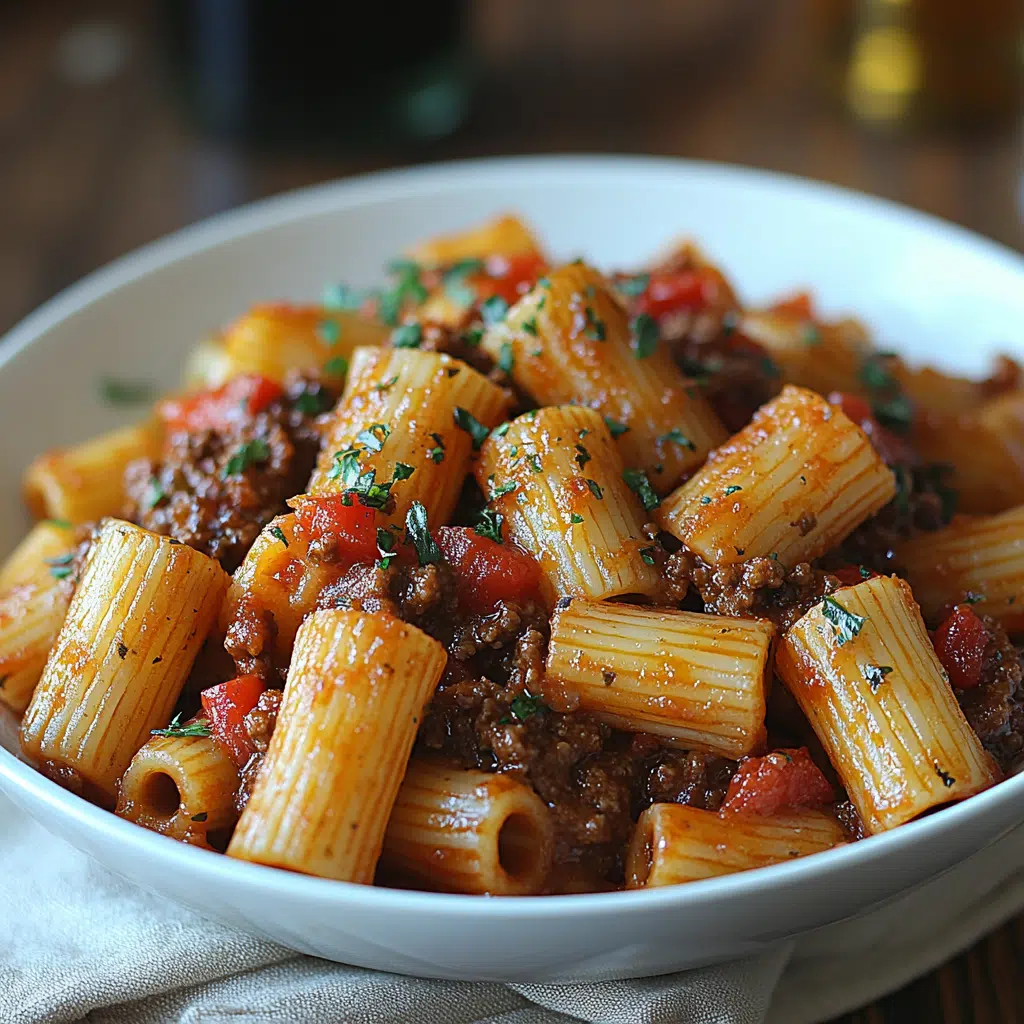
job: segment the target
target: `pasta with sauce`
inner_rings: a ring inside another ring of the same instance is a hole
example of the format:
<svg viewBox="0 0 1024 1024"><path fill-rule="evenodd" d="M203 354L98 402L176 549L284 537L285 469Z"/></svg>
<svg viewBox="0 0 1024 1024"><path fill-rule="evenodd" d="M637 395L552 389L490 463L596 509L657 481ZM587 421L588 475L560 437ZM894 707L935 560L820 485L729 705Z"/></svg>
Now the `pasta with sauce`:
<svg viewBox="0 0 1024 1024"><path fill-rule="evenodd" d="M1024 383L1008 359L987 382L962 380L875 349L857 320L827 320L803 292L764 307L746 306L723 270L690 243L635 271L553 260L523 221L507 215L454 235L426 239L392 264L387 285L366 291L331 284L318 305L260 304L196 345L183 385L125 429L39 456L25 471L25 501L39 521L0 570L0 705L21 718L22 750L53 781L149 830L230 857L358 884L407 885L449 893L519 896L684 884L821 852L892 828L994 785L1024 759L1024 662L1015 642L1024 627L1024 501L1016 437ZM954 428L979 441L941 461L930 461Z"/></svg>

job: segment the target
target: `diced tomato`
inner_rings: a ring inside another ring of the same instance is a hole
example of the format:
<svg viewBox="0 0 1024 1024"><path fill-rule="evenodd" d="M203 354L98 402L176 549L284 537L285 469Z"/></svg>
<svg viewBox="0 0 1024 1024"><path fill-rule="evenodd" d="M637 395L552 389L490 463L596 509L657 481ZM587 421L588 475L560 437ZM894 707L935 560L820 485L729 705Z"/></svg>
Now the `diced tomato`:
<svg viewBox="0 0 1024 1024"><path fill-rule="evenodd" d="M237 766L243 767L255 749L244 724L244 718L256 705L265 688L261 679L254 675L243 675L204 690L201 694L201 702L210 726L211 734L227 751Z"/></svg>
<svg viewBox="0 0 1024 1024"><path fill-rule="evenodd" d="M851 393L834 391L827 397L830 404L838 406L848 417L862 429L881 458L889 465L913 465L918 461L915 451L910 443L880 425L875 418L870 404L865 398Z"/></svg>
<svg viewBox="0 0 1024 1024"><path fill-rule="evenodd" d="M356 496L355 495L301 496L291 503L295 511L298 528L308 540L321 542L328 538L338 562L350 565L360 562L371 562L378 557L375 510L361 504Z"/></svg>
<svg viewBox="0 0 1024 1024"><path fill-rule="evenodd" d="M263 411L283 394L282 389L275 381L257 374L242 374L233 378L217 389L163 401L158 409L169 430L183 430L191 432L228 429L232 424Z"/></svg>
<svg viewBox="0 0 1024 1024"><path fill-rule="evenodd" d="M773 304L769 309L773 312L807 321L814 321L815 315L812 296L809 292L803 291L794 294Z"/></svg>
<svg viewBox="0 0 1024 1024"><path fill-rule="evenodd" d="M837 577L844 586L854 586L869 579L875 578L879 575L872 570L857 566L851 565L832 570L828 570L829 574Z"/></svg>
<svg viewBox="0 0 1024 1024"><path fill-rule="evenodd" d="M527 253L514 256L495 255L487 258L484 264L484 273L473 277L473 281L478 298L482 300L497 294L511 305L533 288L546 269L546 263L539 254Z"/></svg>
<svg viewBox="0 0 1024 1024"><path fill-rule="evenodd" d="M456 575L460 599L466 605L477 609L493 607L498 601L535 596L540 582L540 568L533 558L508 541L501 544L477 534L473 529L464 527L442 527L436 531L436 542Z"/></svg>
<svg viewBox="0 0 1024 1024"><path fill-rule="evenodd" d="M646 289L636 300L636 313L646 313L657 319L671 313L688 311L698 312L714 304L719 295L719 283L715 274L709 270L690 269L674 272L651 272Z"/></svg>
<svg viewBox="0 0 1024 1024"><path fill-rule="evenodd" d="M973 688L980 685L985 652L990 635L983 621L968 605L957 605L952 612L933 634L933 645L940 661L948 674L952 686L960 690Z"/></svg>
<svg viewBox="0 0 1024 1024"><path fill-rule="evenodd" d="M785 809L822 806L833 802L835 797L832 787L810 756L806 748L776 750L764 756L744 759L732 777L722 809L722 813L742 813L770 815Z"/></svg>

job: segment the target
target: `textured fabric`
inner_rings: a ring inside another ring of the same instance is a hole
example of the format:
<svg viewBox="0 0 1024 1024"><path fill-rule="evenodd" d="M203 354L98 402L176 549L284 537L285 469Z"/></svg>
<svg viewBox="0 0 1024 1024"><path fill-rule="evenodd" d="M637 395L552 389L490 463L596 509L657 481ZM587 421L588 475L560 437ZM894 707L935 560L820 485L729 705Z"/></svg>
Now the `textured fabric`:
<svg viewBox="0 0 1024 1024"><path fill-rule="evenodd" d="M952 873L883 910L890 941L879 947L877 925L866 919L824 929L800 944L784 943L758 957L664 977L576 986L475 984L420 980L348 967L304 956L218 925L125 883L31 822L0 797L0 1023L7 1024L88 1020L92 1024L253 1024L300 1021L312 1024L375 1024L388 1020L419 1024L564 1024L575 1021L609 1024L808 1024L869 1000L945 959L1024 905L1024 878L1014 871L1024 860L1024 829L956 870L956 885L970 901L970 913L957 910L955 926L950 920ZM936 886L945 888L945 899L935 899Z"/></svg>

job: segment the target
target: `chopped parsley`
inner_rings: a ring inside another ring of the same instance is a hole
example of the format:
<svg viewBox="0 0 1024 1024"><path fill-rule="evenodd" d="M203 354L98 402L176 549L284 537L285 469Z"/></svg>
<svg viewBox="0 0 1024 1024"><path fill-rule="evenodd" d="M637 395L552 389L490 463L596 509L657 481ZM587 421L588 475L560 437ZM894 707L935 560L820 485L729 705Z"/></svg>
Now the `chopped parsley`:
<svg viewBox="0 0 1024 1024"><path fill-rule="evenodd" d="M415 471L414 467L401 462L396 462L393 471L393 477L392 482L402 481L412 476Z"/></svg>
<svg viewBox="0 0 1024 1024"><path fill-rule="evenodd" d="M398 380L398 376L397 374L374 386L374 390L383 393L389 390Z"/></svg>
<svg viewBox="0 0 1024 1024"><path fill-rule="evenodd" d="M885 677L893 671L892 666L882 666L869 664L864 667L864 675L869 684L872 693L876 692L879 687L885 681Z"/></svg>
<svg viewBox="0 0 1024 1024"><path fill-rule="evenodd" d="M151 476L148 480L143 500L143 505L145 510L151 510L167 500L168 496L163 487L161 480L155 476Z"/></svg>
<svg viewBox="0 0 1024 1024"><path fill-rule="evenodd" d="M494 510L485 508L481 511L473 530L480 536L500 544L504 543L501 530L504 516Z"/></svg>
<svg viewBox="0 0 1024 1024"><path fill-rule="evenodd" d="M588 487L593 495L598 499L603 501L603 491L594 479L587 478L586 481Z"/></svg>
<svg viewBox="0 0 1024 1024"><path fill-rule="evenodd" d="M124 380L112 377L103 377L99 384L100 393L104 401L112 405L129 406L144 404L152 400L154 393L154 385L149 382Z"/></svg>
<svg viewBox="0 0 1024 1024"><path fill-rule="evenodd" d="M623 478L629 487L640 499L645 511L650 511L660 506L660 500L651 485L645 472L637 469L626 469L623 473Z"/></svg>
<svg viewBox="0 0 1024 1024"><path fill-rule="evenodd" d="M476 301L476 292L468 282L468 277L483 270L484 266L483 261L477 258L467 258L458 261L447 269L442 276L443 284L446 294L452 301L464 306L470 306Z"/></svg>
<svg viewBox="0 0 1024 1024"><path fill-rule="evenodd" d="M515 364L515 358L513 348L509 342L504 342L500 347L497 363L498 367L507 374L511 374Z"/></svg>
<svg viewBox="0 0 1024 1024"><path fill-rule="evenodd" d="M294 398L292 405L295 410L306 416L316 416L326 411L330 406L330 398L324 390L314 386L314 388L305 390Z"/></svg>
<svg viewBox="0 0 1024 1024"><path fill-rule="evenodd" d="M652 566L656 564L654 553L655 549L652 547L648 547L640 550L640 555L643 562L648 565Z"/></svg>
<svg viewBox="0 0 1024 1024"><path fill-rule="evenodd" d="M230 458L224 468L223 473L224 478L241 475L251 466L266 463L271 458L271 450L266 440L259 438L255 438L242 444Z"/></svg>
<svg viewBox="0 0 1024 1024"><path fill-rule="evenodd" d="M372 296L372 292L352 288L344 284L325 285L322 295L321 302L326 309L339 311L344 310L356 310L360 308L366 299Z"/></svg>
<svg viewBox="0 0 1024 1024"><path fill-rule="evenodd" d="M518 484L513 481L507 481L501 484L496 484L492 475L488 480L491 487L491 500L495 500L516 490Z"/></svg>
<svg viewBox="0 0 1024 1024"><path fill-rule="evenodd" d="M673 429L657 438L658 443L669 442L688 449L692 451L696 450L696 446L690 439L685 436L679 428L673 428Z"/></svg>
<svg viewBox="0 0 1024 1024"><path fill-rule="evenodd" d="M708 496L700 496L700 505L709 505L712 503L712 499Z"/></svg>
<svg viewBox="0 0 1024 1024"><path fill-rule="evenodd" d="M73 524L69 521L64 519L50 518L43 520L43 522L57 528L66 530L71 529Z"/></svg>
<svg viewBox="0 0 1024 1024"><path fill-rule="evenodd" d="M730 485L723 492L724 496L729 496L737 492L742 490L742 486L738 485Z"/></svg>
<svg viewBox="0 0 1024 1024"><path fill-rule="evenodd" d="M578 443L574 446L576 453L574 459L581 469L590 461L593 459L586 447Z"/></svg>
<svg viewBox="0 0 1024 1024"><path fill-rule="evenodd" d="M375 452L380 452L391 433L390 427L382 423L376 423L367 428L359 433L356 438L356 442L364 445L367 450Z"/></svg>
<svg viewBox="0 0 1024 1024"><path fill-rule="evenodd" d="M479 450L490 433L489 429L482 424L467 410L462 407L456 407L454 414L455 425L469 434L472 440L473 450Z"/></svg>
<svg viewBox="0 0 1024 1024"><path fill-rule="evenodd" d="M333 464L328 473L329 480L341 478L346 490L346 496L355 495L364 507L380 509L387 504L393 484L401 480L408 479L414 471L413 467L400 462L395 464L391 481L383 482L376 482L376 471L373 467L364 472L360 472L359 457L365 449L351 448L344 451L334 453Z"/></svg>
<svg viewBox="0 0 1024 1024"><path fill-rule="evenodd" d="M588 337L598 341L602 341L606 340L607 332L604 320L597 316L591 306L587 305L584 310L586 321L586 326L583 333Z"/></svg>
<svg viewBox="0 0 1024 1024"><path fill-rule="evenodd" d="M524 690L523 692L514 697L509 706L512 715L521 722L525 721L534 715L549 710L539 697L535 696Z"/></svg>
<svg viewBox="0 0 1024 1024"><path fill-rule="evenodd" d="M151 730L151 735L171 737L207 737L211 735L209 723L205 718L198 718L192 722L182 723L183 713L179 712L172 719L167 728Z"/></svg>
<svg viewBox="0 0 1024 1024"><path fill-rule="evenodd" d="M483 301L480 305L480 314L485 325L489 326L504 320L509 308L507 301L499 295L492 295Z"/></svg>
<svg viewBox="0 0 1024 1024"><path fill-rule="evenodd" d="M491 432L491 435L495 437L504 437L509 431L511 424L508 420L496 426Z"/></svg>
<svg viewBox="0 0 1024 1024"><path fill-rule="evenodd" d="M861 366L859 377L860 381L870 396L873 414L881 425L893 431L902 433L908 430L912 423L914 412L912 403L902 390L900 383L892 374L889 367L889 361L896 358L893 353L877 352L869 356Z"/></svg>
<svg viewBox="0 0 1024 1024"><path fill-rule="evenodd" d="M830 596L826 596L822 603L822 614L832 625L839 647L854 639L860 632L867 618L856 615L845 608Z"/></svg>
<svg viewBox="0 0 1024 1024"><path fill-rule="evenodd" d="M964 603L970 605L974 605L983 602L985 599L985 595L970 590L965 594Z"/></svg>
<svg viewBox="0 0 1024 1024"><path fill-rule="evenodd" d="M66 578L71 574L72 570L71 566L74 558L74 553L70 552L59 556L45 560L45 562L50 568L50 573L53 578L59 580Z"/></svg>
<svg viewBox="0 0 1024 1024"><path fill-rule="evenodd" d="M341 356L336 356L328 360L324 363L322 368L324 373L329 376L339 377L343 377L347 374L349 366L347 359Z"/></svg>
<svg viewBox="0 0 1024 1024"><path fill-rule="evenodd" d="M543 469L539 454L535 453L532 453L527 456L527 461L530 466L532 471L536 473L541 473Z"/></svg>
<svg viewBox="0 0 1024 1024"><path fill-rule="evenodd" d="M420 565L436 564L442 561L442 552L429 532L427 512L425 507L420 501L414 501L411 506L406 516L406 530L405 541L412 544L416 552Z"/></svg>
<svg viewBox="0 0 1024 1024"><path fill-rule="evenodd" d="M633 319L630 325L630 330L634 345L634 351L636 359L644 359L653 354L656 349L659 338L659 331L657 322L648 313L642 313Z"/></svg>
<svg viewBox="0 0 1024 1024"><path fill-rule="evenodd" d="M643 293L648 287L650 280L650 276L647 272L635 275L619 280L616 285L617 289L626 296L633 297L637 297Z"/></svg>
<svg viewBox="0 0 1024 1024"><path fill-rule="evenodd" d="M464 332L462 337L465 343L471 347L476 347L480 342L483 336L483 328L480 326L473 326Z"/></svg>
<svg viewBox="0 0 1024 1024"><path fill-rule="evenodd" d="M445 446L442 436L438 433L434 432L429 435L436 443L435 447L431 448L428 452L428 456L434 464L439 464L444 461L445 455Z"/></svg>
<svg viewBox="0 0 1024 1024"><path fill-rule="evenodd" d="M420 280L421 268L416 262L406 259L400 259L392 262L389 268L390 272L396 279L392 287L379 294L377 311L381 320L390 326L397 326L399 315L403 306L408 302L420 305L427 297L427 292Z"/></svg>
<svg viewBox="0 0 1024 1024"><path fill-rule="evenodd" d="M604 417L604 421L610 432L613 439L616 439L630 430L630 427L620 422L609 417Z"/></svg>
<svg viewBox="0 0 1024 1024"><path fill-rule="evenodd" d="M391 347L397 349L416 349L420 346L423 334L421 325L417 323L408 323L397 327L391 334Z"/></svg>
<svg viewBox="0 0 1024 1024"><path fill-rule="evenodd" d="M377 563L378 568L382 570L387 570L396 556L394 552L395 540L395 536L387 529L378 527L376 531L376 540L379 554L381 556Z"/></svg>
<svg viewBox="0 0 1024 1024"><path fill-rule="evenodd" d="M336 321L324 319L318 324L316 330L317 336L327 345L332 346L336 344L340 337L340 326Z"/></svg>
<svg viewBox="0 0 1024 1024"><path fill-rule="evenodd" d="M584 517L577 513L572 513L570 518L570 522L575 525L575 524L579 524L584 522Z"/></svg>
<svg viewBox="0 0 1024 1024"><path fill-rule="evenodd" d="M282 544L287 548L289 544L288 540L283 530L278 526L272 526L269 532Z"/></svg>
<svg viewBox="0 0 1024 1024"><path fill-rule="evenodd" d="M522 321L521 326L525 332L535 337L538 336L538 329L535 315Z"/></svg>

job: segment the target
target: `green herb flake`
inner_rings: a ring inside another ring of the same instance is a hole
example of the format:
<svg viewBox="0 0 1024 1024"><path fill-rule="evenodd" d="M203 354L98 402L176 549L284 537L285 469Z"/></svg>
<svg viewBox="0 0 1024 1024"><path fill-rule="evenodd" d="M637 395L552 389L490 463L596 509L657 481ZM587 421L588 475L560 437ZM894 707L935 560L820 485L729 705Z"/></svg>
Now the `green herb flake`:
<svg viewBox="0 0 1024 1024"><path fill-rule="evenodd" d="M650 281L650 274L646 273L642 273L619 280L616 285L617 289L623 294L629 297L639 297L647 288Z"/></svg>
<svg viewBox="0 0 1024 1024"><path fill-rule="evenodd" d="M712 503L712 499L708 496L701 496L700 501L700 505L709 505Z"/></svg>
<svg viewBox="0 0 1024 1024"><path fill-rule="evenodd" d="M423 333L421 325L417 323L408 323L398 327L392 332L390 342L393 349L418 349L422 341Z"/></svg>
<svg viewBox="0 0 1024 1024"><path fill-rule="evenodd" d="M442 276L443 286L448 297L454 302L462 306L471 306L476 300L476 291L467 280L471 275L481 272L484 268L484 262L477 258L467 258L458 261L447 269Z"/></svg>
<svg viewBox="0 0 1024 1024"><path fill-rule="evenodd" d="M224 468L223 475L225 479L243 474L250 466L267 463L271 456L271 450L265 439L255 438L242 444L230 458Z"/></svg>
<svg viewBox="0 0 1024 1024"><path fill-rule="evenodd" d="M368 450L374 452L380 452L391 433L390 427L382 423L376 423L362 431L356 436L356 442L363 445Z"/></svg>
<svg viewBox="0 0 1024 1024"><path fill-rule="evenodd" d="M155 392L154 386L151 382L125 380L112 377L103 377L98 385L102 399L109 404L120 406L134 406L148 403L153 399Z"/></svg>
<svg viewBox="0 0 1024 1024"><path fill-rule="evenodd" d="M478 346L483 336L483 328L479 326L473 326L465 331L462 337L467 346L474 347Z"/></svg>
<svg viewBox="0 0 1024 1024"><path fill-rule="evenodd" d="M321 303L326 309L334 311L349 311L358 310L367 298L372 297L372 292L352 288L344 284L338 284L326 285L322 293Z"/></svg>
<svg viewBox="0 0 1024 1024"><path fill-rule="evenodd" d="M315 417L328 409L330 405L329 396L322 390L306 390L296 396L292 403L292 408L305 416Z"/></svg>
<svg viewBox="0 0 1024 1024"><path fill-rule="evenodd" d="M272 526L269 532L282 544L287 548L289 544L288 540L283 530L278 526Z"/></svg>
<svg viewBox="0 0 1024 1024"><path fill-rule="evenodd" d="M593 495L599 500L603 500L603 493L601 488L593 479L587 478L586 481L588 487Z"/></svg>
<svg viewBox="0 0 1024 1024"><path fill-rule="evenodd" d="M485 325L490 326L503 320L507 314L509 307L507 301L499 295L492 295L483 301L480 305L480 311L481 317Z"/></svg>
<svg viewBox="0 0 1024 1024"><path fill-rule="evenodd" d="M538 329L535 315L522 321L521 326L525 332L535 337L538 336Z"/></svg>
<svg viewBox="0 0 1024 1024"><path fill-rule="evenodd" d="M593 459L586 447L578 443L573 446L576 452L574 459L581 469L590 461Z"/></svg>
<svg viewBox="0 0 1024 1024"><path fill-rule="evenodd" d="M501 344L497 361L498 367L507 374L511 374L515 364L515 357L513 348L510 343L506 342Z"/></svg>
<svg viewBox="0 0 1024 1024"><path fill-rule="evenodd" d="M434 432L430 434L431 439L435 441L435 447L428 450L428 456L434 464L439 464L444 461L445 455L445 445L442 436L438 433Z"/></svg>
<svg viewBox="0 0 1024 1024"><path fill-rule="evenodd" d="M894 669L890 666L881 666L872 664L864 665L864 675L870 686L871 692L875 693L885 680L885 677L890 674Z"/></svg>
<svg viewBox="0 0 1024 1024"><path fill-rule="evenodd" d="M398 380L398 375L395 375L374 386L374 389L380 393L388 391Z"/></svg>
<svg viewBox="0 0 1024 1024"><path fill-rule="evenodd" d="M696 446L690 439L685 436L679 428L675 428L657 438L658 443L670 442L692 451L696 451Z"/></svg>
<svg viewBox="0 0 1024 1024"><path fill-rule="evenodd" d="M648 313L641 313L631 321L630 328L636 359L645 359L652 355L656 350L659 338L659 330L657 322Z"/></svg>
<svg viewBox="0 0 1024 1024"><path fill-rule="evenodd" d="M146 511L151 510L166 501L169 497L166 492L160 479L155 476L151 476L148 481L143 499L143 506Z"/></svg>
<svg viewBox="0 0 1024 1024"><path fill-rule="evenodd" d="M724 496L729 496L733 494L742 490L742 486L738 485L730 485L723 492Z"/></svg>
<svg viewBox="0 0 1024 1024"><path fill-rule="evenodd" d="M527 456L527 461L534 473L541 473L543 469L540 456L536 453L533 453Z"/></svg>
<svg viewBox="0 0 1024 1024"><path fill-rule="evenodd" d="M826 596L822 603L822 614L832 625L839 647L854 639L860 633L867 619L849 611L830 596Z"/></svg>
<svg viewBox="0 0 1024 1024"><path fill-rule="evenodd" d="M333 377L343 377L347 374L349 366L347 359L341 356L336 356L328 360L324 363L322 368L325 375Z"/></svg>
<svg viewBox="0 0 1024 1024"><path fill-rule="evenodd" d="M73 562L74 556L73 551L44 561L49 567L50 574L53 578L59 580L66 578L71 574L72 570L71 566Z"/></svg>
<svg viewBox="0 0 1024 1024"><path fill-rule="evenodd" d="M501 484L495 484L492 476L489 480L491 487L491 491L490 500L496 500L516 490L518 484L513 481L507 481Z"/></svg>
<svg viewBox="0 0 1024 1024"><path fill-rule="evenodd" d="M970 605L974 605L983 602L985 599L985 595L970 590L965 594L964 603Z"/></svg>
<svg viewBox="0 0 1024 1024"><path fill-rule="evenodd" d="M626 469L623 473L623 478L630 489L637 495L646 511L650 511L660 506L660 500L651 485L646 473L641 470L633 469Z"/></svg>
<svg viewBox="0 0 1024 1024"><path fill-rule="evenodd" d="M414 467L401 462L396 462L393 471L392 483L405 480L412 476L415 471Z"/></svg>
<svg viewBox="0 0 1024 1024"><path fill-rule="evenodd" d="M64 519L49 518L42 521L46 524L54 527L60 529L68 530L71 529L73 524L69 521Z"/></svg>
<svg viewBox="0 0 1024 1024"><path fill-rule="evenodd" d="M411 506L406 516L406 528L405 541L412 544L416 552L420 565L436 564L442 561L442 554L434 539L429 532L427 510L421 502L415 501Z"/></svg>
<svg viewBox="0 0 1024 1024"><path fill-rule="evenodd" d="M570 519L571 524L576 525L584 522L584 517L577 513L572 513Z"/></svg>
<svg viewBox="0 0 1024 1024"><path fill-rule="evenodd" d="M610 432L613 439L617 439L630 430L630 427L620 422L609 417L604 417L604 421Z"/></svg>
<svg viewBox="0 0 1024 1024"><path fill-rule="evenodd" d="M474 525L474 531L480 536L500 544L504 543L501 530L504 517L499 513L491 509L485 508L480 513L477 521Z"/></svg>
<svg viewBox="0 0 1024 1024"><path fill-rule="evenodd" d="M489 435L489 429L483 425L467 410L461 407L456 407L454 414L455 425L469 434L472 440L473 450L479 450Z"/></svg>
<svg viewBox="0 0 1024 1024"><path fill-rule="evenodd" d="M491 436L500 438L506 436L511 426L510 421L505 421L494 428L491 432Z"/></svg>
<svg viewBox="0 0 1024 1024"><path fill-rule="evenodd" d="M336 345L340 337L340 326L336 321L325 319L318 324L316 330L317 335L321 341L330 346Z"/></svg>
<svg viewBox="0 0 1024 1024"><path fill-rule="evenodd" d="M394 535L387 529L378 527L376 531L376 539L378 550L380 557L377 563L378 568L382 570L387 570L396 556L394 551L395 541Z"/></svg>
<svg viewBox="0 0 1024 1024"><path fill-rule="evenodd" d="M205 718L198 718L191 722L182 722L183 715L180 711L172 719L167 728L151 730L151 735L171 737L207 737L211 735L209 723Z"/></svg>
<svg viewBox="0 0 1024 1024"><path fill-rule="evenodd" d="M605 341L607 336L606 324L603 319L597 316L591 306L587 305L584 310L587 325L583 333L588 337L598 341Z"/></svg>
<svg viewBox="0 0 1024 1024"><path fill-rule="evenodd" d="M640 555L643 562L648 565L653 566L657 563L654 557L655 548L651 547L640 549Z"/></svg>
<svg viewBox="0 0 1024 1024"><path fill-rule="evenodd" d="M533 696L526 690L514 697L509 706L511 713L518 721L523 722L537 713L545 713L548 709L539 696Z"/></svg>

